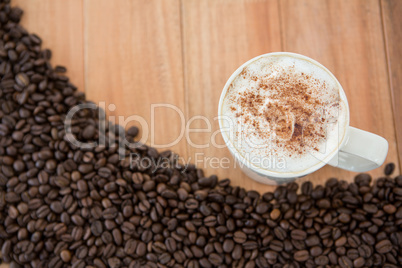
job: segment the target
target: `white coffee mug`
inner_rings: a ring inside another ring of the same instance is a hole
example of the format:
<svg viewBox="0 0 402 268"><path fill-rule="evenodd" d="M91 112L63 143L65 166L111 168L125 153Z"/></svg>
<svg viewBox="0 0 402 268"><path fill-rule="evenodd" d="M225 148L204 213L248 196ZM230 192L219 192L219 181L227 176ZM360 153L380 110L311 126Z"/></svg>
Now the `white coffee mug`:
<svg viewBox="0 0 402 268"><path fill-rule="evenodd" d="M274 53L270 53L258 56L248 61L238 68L231 76L226 83L221 94L218 110L220 129L224 140L229 150L239 164L243 172L249 177L261 183L275 185L289 182L313 172L327 164L351 171L362 172L368 171L376 168L382 165L387 155L388 149L388 143L384 138L369 132L365 131L349 126L349 109L346 96L340 84L333 74L325 67L316 61L303 55L286 52L278 52ZM243 70L247 66L251 63L263 57L270 57L272 56L285 56L308 61L326 71L338 85L339 89L339 93L346 105L346 126L344 131L338 141L337 149L330 153L317 164L313 166L307 167L302 172L280 172L262 168L253 164L247 159L238 153L236 149L223 129L224 114L222 114L222 106L229 87L233 81Z"/></svg>

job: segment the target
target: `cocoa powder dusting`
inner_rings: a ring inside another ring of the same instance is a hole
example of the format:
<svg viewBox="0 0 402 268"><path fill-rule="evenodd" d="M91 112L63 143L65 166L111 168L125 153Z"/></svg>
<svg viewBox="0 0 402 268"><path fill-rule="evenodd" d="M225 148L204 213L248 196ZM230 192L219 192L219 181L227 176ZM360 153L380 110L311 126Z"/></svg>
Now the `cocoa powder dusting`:
<svg viewBox="0 0 402 268"><path fill-rule="evenodd" d="M325 125L327 121L325 117L324 108L326 104L321 101L319 97L321 92L325 92L327 85L323 82L303 73L298 73L291 69L262 77L258 77L250 75L246 67L241 73L243 78L247 78L257 82L257 87L241 92L237 98L233 100L236 105L231 108L237 110L236 116L243 118L248 117L241 122L252 125L260 137L271 141L274 132L275 143L280 147L285 149L291 155L300 155L305 153L309 150L318 150L318 145L326 139ZM261 118L267 121L270 129L262 129L260 122Z"/></svg>

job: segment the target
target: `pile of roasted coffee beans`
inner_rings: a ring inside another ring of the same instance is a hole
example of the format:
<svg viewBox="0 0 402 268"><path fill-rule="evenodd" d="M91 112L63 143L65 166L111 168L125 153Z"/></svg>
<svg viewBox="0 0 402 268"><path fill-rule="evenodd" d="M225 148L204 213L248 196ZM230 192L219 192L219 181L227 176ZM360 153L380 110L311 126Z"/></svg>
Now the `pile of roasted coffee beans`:
<svg viewBox="0 0 402 268"><path fill-rule="evenodd" d="M51 51L41 49L41 39L18 25L23 10L10 7L9 1L1 0L0 5L0 170L0 244L2 261L16 267L248 267L400 267L402 259L402 176L390 178L395 166L388 164L385 171L387 177L380 178L371 185L371 176L363 174L357 176L354 183L329 179L324 186L314 186L309 182L304 182L299 191L296 183L278 187L273 193L261 194L230 185L227 179L218 181L216 176L205 177L202 171L191 165L179 165L174 161L175 155L170 152L159 152L142 144L138 149L122 150L120 140L126 138L132 142L138 131L134 126L122 135L119 127L107 125L104 135L98 128L98 112L88 109L79 111L72 121L71 132L80 141L97 141L102 134L107 142L92 148L80 148L68 142L64 124L65 115L74 105L87 102L63 74L66 68L60 66L53 68L49 62ZM159 166L155 164L163 158L170 165ZM130 152L138 155L132 166ZM144 160L151 164L145 167L139 164Z"/></svg>

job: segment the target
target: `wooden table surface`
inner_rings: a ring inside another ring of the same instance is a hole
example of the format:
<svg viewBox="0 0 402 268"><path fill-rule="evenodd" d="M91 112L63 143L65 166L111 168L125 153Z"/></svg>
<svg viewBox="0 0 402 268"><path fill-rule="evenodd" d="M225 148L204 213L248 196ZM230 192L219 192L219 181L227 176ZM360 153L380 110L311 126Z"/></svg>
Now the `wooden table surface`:
<svg viewBox="0 0 402 268"><path fill-rule="evenodd" d="M219 128L216 120L218 101L225 82L235 69L246 61L260 54L277 51L286 51L300 53L317 60L331 70L341 83L348 98L351 115L351 125L384 136L389 141L389 152L386 162L395 162L398 175L402 157L402 45L402 1L396 0L151 0L144 1L138 0L13 0L14 5L18 5L25 11L22 22L26 29L42 37L44 46L53 50L52 64L67 66L70 79L85 93L88 99L106 105L109 115L127 117L134 115L142 116L151 128L151 117L154 117L153 141L148 138L148 144L169 144L179 136L183 124L207 129L202 133L184 133L184 137L176 144L169 147L186 159L205 168L207 174L216 174L221 178L231 177L233 184L261 191L274 190L273 186L266 186L254 182L241 173L239 167L233 167L233 160L227 148L218 148L211 144L211 137L222 146L221 134L213 135ZM351 181L355 173L327 166L302 179L320 183L331 176ZM212 162L213 157L230 159L229 168L216 168ZM375 177L381 176L384 172L383 167L369 172ZM173 107L155 107L152 114L152 105L163 103ZM204 116L210 120L210 126L199 116ZM205 148L195 148L194 144L200 145Z"/></svg>
<svg viewBox="0 0 402 268"><path fill-rule="evenodd" d="M192 128L206 128L204 133L185 132L181 140L169 148L180 154L184 160L194 162L205 169L207 174L217 174L221 178L230 177L234 184L262 191L275 189L254 182L241 173L239 167L233 167L233 159L226 148L218 148L211 143L216 140L217 145L223 144L220 134L213 135L219 128L216 120L218 101L224 84L235 69L246 61L260 54L277 51L289 51L303 54L319 61L335 74L342 85L348 98L351 115L351 125L384 136L389 141L389 152L386 162L394 162L397 166L395 173L399 173L402 149L402 45L402 1L396 0L227 0L116 0L14 0L13 4L25 9L22 24L30 31L42 37L44 46L53 49L53 64L66 66L71 79L88 98L98 104L104 104L109 114L127 121L131 115L138 115L144 118L149 125L154 121L153 133L149 133L148 144L169 144L179 137L184 123ZM304 178L319 183L330 177L351 180L355 173L327 166ZM229 167L216 168L215 158L221 159L226 158L230 161ZM373 176L383 175L382 167L370 172ZM173 107L150 106L153 104L169 104ZM199 117L206 116L210 125Z"/></svg>

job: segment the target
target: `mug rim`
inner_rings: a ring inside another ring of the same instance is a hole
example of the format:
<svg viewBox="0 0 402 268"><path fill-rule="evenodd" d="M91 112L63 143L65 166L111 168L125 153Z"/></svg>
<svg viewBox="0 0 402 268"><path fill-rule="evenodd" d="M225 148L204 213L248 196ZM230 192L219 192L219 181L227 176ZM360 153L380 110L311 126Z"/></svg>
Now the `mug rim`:
<svg viewBox="0 0 402 268"><path fill-rule="evenodd" d="M297 53L289 52L272 52L257 56L245 62L234 71L225 84L221 93L218 108L218 115L219 129L227 147L235 159L252 171L263 176L267 176L273 178L284 178L299 177L307 175L317 170L326 165L329 161L335 157L340 149L347 141L347 130L350 124L350 111L346 95L341 85L335 76L324 65L313 59ZM222 133L222 106L228 89L234 80L241 72L244 68L253 62L261 58L271 56L288 56L305 60L314 64L326 71L333 79L336 83L339 89L340 96L343 95L343 100L346 106L346 115L345 128L342 134L341 142L338 142L337 148L318 163L303 170L298 172L280 172L264 169L253 164L239 154L235 154L236 148L225 134Z"/></svg>

